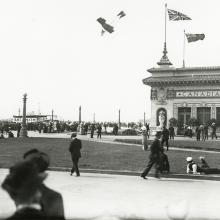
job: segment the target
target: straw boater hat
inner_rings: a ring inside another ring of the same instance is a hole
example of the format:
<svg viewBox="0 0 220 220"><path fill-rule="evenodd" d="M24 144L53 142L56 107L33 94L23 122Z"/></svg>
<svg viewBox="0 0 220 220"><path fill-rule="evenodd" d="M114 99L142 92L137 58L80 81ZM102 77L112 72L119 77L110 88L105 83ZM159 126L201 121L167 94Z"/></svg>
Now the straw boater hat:
<svg viewBox="0 0 220 220"><path fill-rule="evenodd" d="M204 160L206 158L204 156L200 156L199 158L200 160Z"/></svg>
<svg viewBox="0 0 220 220"><path fill-rule="evenodd" d="M145 130L146 130L146 127L144 126L140 129Z"/></svg>
<svg viewBox="0 0 220 220"><path fill-rule="evenodd" d="M192 161L194 159L191 157L187 157L186 160L188 162Z"/></svg>

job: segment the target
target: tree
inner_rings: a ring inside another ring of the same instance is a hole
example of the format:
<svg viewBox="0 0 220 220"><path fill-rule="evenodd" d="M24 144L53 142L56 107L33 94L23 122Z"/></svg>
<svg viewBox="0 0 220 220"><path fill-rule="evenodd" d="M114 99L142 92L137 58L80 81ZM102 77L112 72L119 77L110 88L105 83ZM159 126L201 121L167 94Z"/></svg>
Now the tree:
<svg viewBox="0 0 220 220"><path fill-rule="evenodd" d="M199 122L197 118L193 117L189 119L188 123L189 125L195 127L193 126L198 126L199 124Z"/></svg>
<svg viewBox="0 0 220 220"><path fill-rule="evenodd" d="M173 117L169 119L169 122L170 126L176 127L178 123L178 120L175 118Z"/></svg>
<svg viewBox="0 0 220 220"><path fill-rule="evenodd" d="M214 118L209 119L206 123L208 126L212 125L212 123L215 123L216 125L216 119Z"/></svg>

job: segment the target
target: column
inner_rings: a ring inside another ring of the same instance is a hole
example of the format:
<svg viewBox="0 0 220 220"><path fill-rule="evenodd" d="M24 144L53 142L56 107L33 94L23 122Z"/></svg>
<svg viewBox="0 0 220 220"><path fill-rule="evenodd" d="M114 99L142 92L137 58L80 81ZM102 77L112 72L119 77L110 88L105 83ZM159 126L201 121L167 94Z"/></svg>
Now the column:
<svg viewBox="0 0 220 220"><path fill-rule="evenodd" d="M118 122L118 127L120 128L121 127L120 116L120 109L119 109Z"/></svg>
<svg viewBox="0 0 220 220"><path fill-rule="evenodd" d="M81 106L79 106L79 125L81 122Z"/></svg>
<svg viewBox="0 0 220 220"><path fill-rule="evenodd" d="M23 96L23 114L22 121L22 125L20 133L20 137L23 138L28 137L27 132L26 117L26 107L27 95L26 92Z"/></svg>

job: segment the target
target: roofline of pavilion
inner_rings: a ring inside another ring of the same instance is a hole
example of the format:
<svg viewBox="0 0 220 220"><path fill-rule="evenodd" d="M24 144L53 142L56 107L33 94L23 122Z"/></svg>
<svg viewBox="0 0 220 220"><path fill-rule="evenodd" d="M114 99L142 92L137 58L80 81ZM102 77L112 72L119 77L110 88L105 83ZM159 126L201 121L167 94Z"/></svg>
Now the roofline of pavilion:
<svg viewBox="0 0 220 220"><path fill-rule="evenodd" d="M157 78L149 77L142 80L143 84L150 86L169 86L174 85L179 86L183 86L188 85L186 86L201 85L210 85L210 83L214 83L216 85L220 85L220 77L219 79L213 78L207 78L205 79L193 77L190 79L173 80L169 80L169 76L167 79L168 80L162 79L158 80ZM149 80L151 79L156 79L154 80Z"/></svg>
<svg viewBox="0 0 220 220"><path fill-rule="evenodd" d="M171 67L164 67L166 68L159 67L155 68L155 67L148 69L147 71L151 73L156 72L178 72L195 71L206 71L219 70L220 72L220 66L208 66L206 67L183 67L179 68Z"/></svg>

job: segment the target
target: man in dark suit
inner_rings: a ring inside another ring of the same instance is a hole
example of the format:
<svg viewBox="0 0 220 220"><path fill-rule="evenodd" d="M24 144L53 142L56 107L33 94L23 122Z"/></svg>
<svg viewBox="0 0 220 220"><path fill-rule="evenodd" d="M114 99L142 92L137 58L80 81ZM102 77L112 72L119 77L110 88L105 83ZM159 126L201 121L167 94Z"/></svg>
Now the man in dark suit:
<svg viewBox="0 0 220 220"><path fill-rule="evenodd" d="M42 195L40 201L40 203L42 210L49 219L51 218L64 219L64 210L63 199L61 194L49 188L44 184L42 183L39 187L39 189ZM30 161L34 163L37 167L40 174L44 174L48 175L45 172L47 169L49 165L50 161L49 157L46 153L42 152L37 149L32 149L28 151L23 155L24 161Z"/></svg>
<svg viewBox="0 0 220 220"><path fill-rule="evenodd" d="M159 178L159 171L160 163L161 147L160 143L161 133L160 131L157 131L155 137L155 138L150 147L150 150L149 161L146 167L143 172L142 172L140 176L145 179L146 179L146 177L153 165L155 164L155 178Z"/></svg>
<svg viewBox="0 0 220 220"><path fill-rule="evenodd" d="M94 133L95 129L95 127L94 123L92 123L90 128L91 132L91 136L89 137L93 138Z"/></svg>
<svg viewBox="0 0 220 220"><path fill-rule="evenodd" d="M167 152L169 148L169 141L168 143L169 137L169 130L165 127L167 126L164 126L162 132L162 136L161 145L162 147L165 141L165 143L167 148Z"/></svg>
<svg viewBox="0 0 220 220"><path fill-rule="evenodd" d="M75 172L76 172L76 176L80 176L80 174L78 166L78 162L80 157L81 157L81 153L80 151L82 147L81 140L80 140L76 138L77 134L75 133L74 132L71 136L72 140L69 147L69 151L71 154L73 165L73 167L72 167L70 175L71 175Z"/></svg>
<svg viewBox="0 0 220 220"><path fill-rule="evenodd" d="M11 169L9 173L6 177L2 184L2 189L6 190L15 203L16 207L15 213L6 220L14 220L23 219L27 220L30 219L41 220L45 220L46 216L42 209L40 204L40 200L42 195L40 192L40 186L46 177L46 173L39 173L36 164L31 161L24 161L16 163Z"/></svg>

